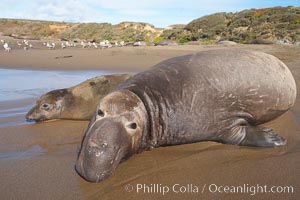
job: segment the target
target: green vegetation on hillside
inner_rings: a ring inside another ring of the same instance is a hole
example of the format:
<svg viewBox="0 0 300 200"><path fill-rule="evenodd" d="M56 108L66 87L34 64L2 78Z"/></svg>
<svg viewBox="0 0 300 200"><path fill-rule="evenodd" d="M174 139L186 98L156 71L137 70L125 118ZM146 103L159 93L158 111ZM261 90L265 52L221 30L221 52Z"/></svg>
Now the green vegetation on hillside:
<svg viewBox="0 0 300 200"><path fill-rule="evenodd" d="M182 43L186 43L190 41L200 41L203 43L210 43L221 40L229 40L241 43L273 43L281 40L293 43L300 41L300 7L288 6L290 7L279 7L260 9L252 9L234 13L217 13L199 18L192 21L186 25L175 25L162 29L155 28L154 26L146 23L130 22L125 22L115 25L107 23L69 23L44 21L24 20L0 19L0 33L17 38L38 39L60 38L70 40L78 40L98 41L105 40L133 42L138 41L143 41L155 43L165 39L170 39Z"/></svg>
<svg viewBox="0 0 300 200"><path fill-rule="evenodd" d="M128 22L123 22L116 25L112 25L108 23L66 23L42 21L26 20L0 19L0 32L7 36L11 36L16 38L39 39L58 38L70 40L86 40L91 41L112 40L122 40L127 42L144 41L152 42L154 39L160 35L161 31L160 29L157 29L152 25L144 23Z"/></svg>
<svg viewBox="0 0 300 200"><path fill-rule="evenodd" d="M224 40L229 40L241 43L250 43L254 41L274 42L285 39L291 42L300 41L300 7L294 7L290 6L288 7L278 7L262 9L256 9L246 10L236 13L218 13L202 17L194 20L180 30L176 29L172 31L168 30L163 33L164 37L180 40L184 37L194 41L200 40L205 41L209 40L213 41Z"/></svg>

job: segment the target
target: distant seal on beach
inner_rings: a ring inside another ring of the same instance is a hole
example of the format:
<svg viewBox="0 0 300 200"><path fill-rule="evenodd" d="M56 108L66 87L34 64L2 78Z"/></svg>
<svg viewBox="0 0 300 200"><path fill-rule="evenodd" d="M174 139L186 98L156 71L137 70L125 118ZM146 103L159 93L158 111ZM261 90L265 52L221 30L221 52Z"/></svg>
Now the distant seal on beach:
<svg viewBox="0 0 300 200"><path fill-rule="evenodd" d="M76 164L76 171L85 179L92 182L99 182L109 177L121 161L136 153L156 147L162 146L183 144L204 141L214 141L229 144L247 146L270 147L286 145L286 140L275 133L272 129L257 125L270 121L281 115L294 105L296 97L296 86L293 76L285 64L275 57L266 53L236 49L218 49L177 57L161 62L145 72L140 73L125 81L100 101L97 112L91 121L86 132Z"/></svg>
<svg viewBox="0 0 300 200"><path fill-rule="evenodd" d="M230 46L231 45L237 45L237 43L233 41L222 40L224 41L219 41L215 44L222 45L226 45Z"/></svg>
<svg viewBox="0 0 300 200"><path fill-rule="evenodd" d="M95 112L100 99L106 95L111 92L114 87L122 82L132 76L128 74L116 74L114 75L107 75L95 77L87 80L75 86L69 88L54 90L47 93L43 95L37 100L36 104L26 115L26 119L38 121L43 121L53 119L69 119L86 120L90 120Z"/></svg>

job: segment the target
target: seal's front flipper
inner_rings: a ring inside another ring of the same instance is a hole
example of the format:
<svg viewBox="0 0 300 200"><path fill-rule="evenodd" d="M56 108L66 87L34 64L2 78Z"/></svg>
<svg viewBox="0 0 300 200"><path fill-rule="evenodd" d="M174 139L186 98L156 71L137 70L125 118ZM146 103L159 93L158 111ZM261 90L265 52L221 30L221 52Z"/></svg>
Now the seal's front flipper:
<svg viewBox="0 0 300 200"><path fill-rule="evenodd" d="M284 138L276 134L273 130L269 128L256 126L252 126L247 124L248 125L241 125L235 126L225 132L222 136L218 141L220 141L227 144L231 144L245 146L270 147L283 146L288 142L284 139Z"/></svg>
<svg viewBox="0 0 300 200"><path fill-rule="evenodd" d="M270 128L255 126L246 126L245 130L246 132L244 139L243 139L239 145L249 146L268 147L273 147L286 145L287 143L286 139L285 139L277 134Z"/></svg>

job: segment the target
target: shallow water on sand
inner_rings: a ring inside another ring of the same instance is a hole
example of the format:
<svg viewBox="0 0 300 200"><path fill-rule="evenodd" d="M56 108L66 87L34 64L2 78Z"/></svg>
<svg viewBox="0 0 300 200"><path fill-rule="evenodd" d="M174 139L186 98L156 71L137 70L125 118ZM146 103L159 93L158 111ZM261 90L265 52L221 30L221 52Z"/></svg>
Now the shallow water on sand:
<svg viewBox="0 0 300 200"><path fill-rule="evenodd" d="M0 127L7 126L12 126L26 123L24 116L28 110L32 107L36 99L41 95L51 90L69 87L78 84L83 81L89 78L102 75L118 73L127 73L125 72L115 71L93 70L88 70L56 71L22 70L0 68Z"/></svg>
<svg viewBox="0 0 300 200"><path fill-rule="evenodd" d="M29 147L23 147L19 145L15 147L11 145L8 146L2 145L1 148L2 149L0 153L0 160L6 160L21 159L30 158L35 156L42 155L46 152L45 151L40 145L33 145Z"/></svg>

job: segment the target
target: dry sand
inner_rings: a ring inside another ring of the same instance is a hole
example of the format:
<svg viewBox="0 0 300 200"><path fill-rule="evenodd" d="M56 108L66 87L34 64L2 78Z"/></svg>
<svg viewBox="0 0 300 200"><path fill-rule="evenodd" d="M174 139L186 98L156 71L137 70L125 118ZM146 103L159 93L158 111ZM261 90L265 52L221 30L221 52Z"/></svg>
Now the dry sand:
<svg viewBox="0 0 300 200"><path fill-rule="evenodd" d="M44 123L23 125L0 128L0 199L281 199L300 199L300 103L298 94L295 106L281 117L267 124L283 136L288 139L288 145L280 148L257 148L243 147L207 142L159 148L134 156L120 165L112 177L102 183L92 184L85 181L76 174L74 167L79 145L88 122L82 121L67 121L61 120ZM0 51L0 66L11 68L60 69L121 69L141 71L164 59L206 49L219 48L221 46L179 46L175 47L140 47L136 48L128 47L103 50L48 50L14 51L10 54ZM300 47L293 46L287 47L278 46L250 45L229 47L236 48L252 49L270 53L282 59L290 68L296 80L298 87L300 82ZM261 193L250 195L251 186L293 186L293 193ZM208 191L210 183L220 186L248 186L249 193L228 194L224 193L212 193ZM170 191L164 195L160 193L146 193L142 190L136 191L136 184L145 184L149 186L160 183L160 188L168 186ZM194 193L190 192L178 193L172 192L172 186L176 184L184 186L191 185L198 187L199 191ZM54 57L71 55L74 57L56 59ZM126 193L125 187L131 189L132 185L134 190ZM22 102L13 102L17 104ZM204 184L205 188L202 194Z"/></svg>
<svg viewBox="0 0 300 200"><path fill-rule="evenodd" d="M134 47L112 48L103 50L97 49L83 49L75 48L77 49L38 50L35 49L26 51L20 50L16 50L9 53L0 50L0 63L2 67L27 68L50 69L98 69L121 70L141 70L151 66L165 59L180 55L188 54L198 49L200 50L204 48L200 46L189 47L181 46L177 48L167 47L153 47Z"/></svg>

